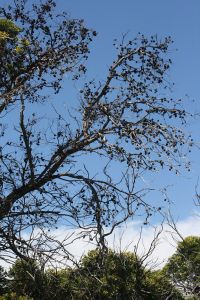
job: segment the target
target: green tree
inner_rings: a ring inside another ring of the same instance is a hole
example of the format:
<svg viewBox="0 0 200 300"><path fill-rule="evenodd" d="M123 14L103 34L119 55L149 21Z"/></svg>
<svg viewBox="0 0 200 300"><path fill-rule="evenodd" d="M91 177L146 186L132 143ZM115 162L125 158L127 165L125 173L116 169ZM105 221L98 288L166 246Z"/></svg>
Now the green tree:
<svg viewBox="0 0 200 300"><path fill-rule="evenodd" d="M19 27L14 24L14 22L8 19L0 19L0 54L3 59L7 62L7 71L11 77L16 70L16 65L14 68L14 65L12 61L10 61L8 54L13 51L17 54L18 52L22 51L23 47L22 46L23 42L18 39L18 36L20 32L21 31ZM22 65L22 60L21 62L19 59L18 64L18 68L20 68L19 63L19 60L20 62L21 67Z"/></svg>
<svg viewBox="0 0 200 300"><path fill-rule="evenodd" d="M3 267L0 266L0 295L5 294L8 289L8 283L7 274L5 270L4 271Z"/></svg>
<svg viewBox="0 0 200 300"><path fill-rule="evenodd" d="M57 270L58 269L51 269L43 270L35 260L24 261L18 259L13 266L9 272L10 278L9 293L5 296L15 300L15 297L21 299L20 297L28 297L24 299L37 300L67 300L71 290L69 285L70 283L68 279L71 269L69 268Z"/></svg>
<svg viewBox="0 0 200 300"><path fill-rule="evenodd" d="M189 236L178 243L177 249L175 254L170 258L165 268L164 268L166 273L174 284L183 290L187 294L193 294L200 297L200 237L194 236Z"/></svg>
<svg viewBox="0 0 200 300"><path fill-rule="evenodd" d="M46 291L46 278L44 274L39 267L39 266L35 260L31 260L26 261L18 259L15 263L10 270L9 274L10 278L10 290L16 297L25 296L29 298L34 300L45 299Z"/></svg>
<svg viewBox="0 0 200 300"><path fill-rule="evenodd" d="M32 298L30 298L27 296L17 296L17 294L12 292L9 292L5 294L1 296L0 295L0 300L32 300Z"/></svg>
<svg viewBox="0 0 200 300"><path fill-rule="evenodd" d="M183 299L180 293L172 286L167 278L160 272L154 272L144 267L142 261L136 256L130 252L116 253L110 250L109 250L107 254L103 256L103 262L98 249L90 252L81 260L80 268L71 270L68 280L68 285L70 288L71 299L82 299L87 300L92 299L96 300L100 299L105 300L111 299L114 300L119 299L156 300L175 299L173 300Z"/></svg>
<svg viewBox="0 0 200 300"><path fill-rule="evenodd" d="M170 283L169 277L166 277L166 274L161 270L157 270L159 271L152 271L147 274L146 282L149 292L150 290L149 296L145 299L150 300L157 300L161 299L166 300L166 299L173 300L171 299L178 300L183 300L184 298L182 294L178 291L176 287L175 288L171 282Z"/></svg>
<svg viewBox="0 0 200 300"><path fill-rule="evenodd" d="M19 27L14 24L11 20L7 19L0 19L0 42L5 41L8 43L16 39L16 38L20 31L21 31Z"/></svg>
<svg viewBox="0 0 200 300"><path fill-rule="evenodd" d="M144 261L132 253L128 252L117 253L110 250L102 256L102 252L98 250L93 250L82 258L79 265L74 267L56 270L54 269L48 269L43 273L35 261L26 262L21 260L17 260L10 272L11 283L9 287L8 293L2 296L2 300L17 300L21 299L40 300L64 300L68 299L79 300L124 300L122 299L131 300L183 300L184 298L178 290L171 283L163 271L153 271L144 266Z"/></svg>
<svg viewBox="0 0 200 300"><path fill-rule="evenodd" d="M38 263L34 260L25 261L18 259L15 263L10 270L9 275L9 283L7 293L2 296L2 300L21 300L25 299L29 300L64 300L68 299L71 291L70 284L73 285L69 281L70 272L71 268L62 269L58 270L54 269L47 269L46 271L42 270Z"/></svg>
<svg viewBox="0 0 200 300"><path fill-rule="evenodd" d="M69 279L71 272L72 268L66 268L64 269L48 269L45 274L46 278L46 288L48 289L47 300L55 300L59 299L60 300L71 299L72 291L73 281L72 283Z"/></svg>

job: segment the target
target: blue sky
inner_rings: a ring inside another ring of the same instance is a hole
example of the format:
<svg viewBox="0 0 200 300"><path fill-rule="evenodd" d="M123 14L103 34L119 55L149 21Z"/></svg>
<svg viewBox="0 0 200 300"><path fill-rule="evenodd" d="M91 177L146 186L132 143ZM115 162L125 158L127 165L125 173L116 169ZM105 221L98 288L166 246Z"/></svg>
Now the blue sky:
<svg viewBox="0 0 200 300"><path fill-rule="evenodd" d="M114 51L112 44L113 38L120 38L123 34L128 32L130 39L140 32L148 36L156 33L161 38L170 35L174 41L169 54L173 61L172 67L170 71L170 79L175 83L173 96L179 98L184 98L186 108L190 109L194 112L200 111L199 97L200 95L200 56L200 1L196 0L190 1L182 0L176 0L164 1L160 0L144 1L126 0L122 1L106 0L99 1L89 0L57 0L58 8L64 10L68 11L71 17L84 19L88 27L97 30L98 35L92 45L90 58L88 64L89 71L88 76L103 80L109 64L113 60ZM170 186L168 193L174 204L172 210L177 217L184 218L193 213L195 209L194 203L195 186L200 175L199 167L200 163L200 152L195 148L190 157L192 164L192 171L189 173L183 171L179 177L166 172L162 172L156 176L148 179L148 184L150 185L156 182L157 186L168 185ZM199 135L199 119L190 120L190 125L188 131L192 132L198 145ZM191 101L195 99L195 104Z"/></svg>
<svg viewBox="0 0 200 300"><path fill-rule="evenodd" d="M87 26L96 30L98 34L91 46L91 54L88 63L88 78L104 79L109 65L112 61L115 53L112 44L114 38L120 38L123 34L128 32L128 38L133 38L140 32L145 35L149 36L156 33L161 39L170 35L174 41L169 54L173 61L169 76L171 81L175 83L173 94L176 98L184 97L185 101L185 107L194 111L200 111L199 97L200 95L200 86L199 82L200 78L200 2L199 0L188 1L184 0L157 0L147 1L126 0L122 1L116 0L103 0L99 1L91 0L56 0L58 10L64 10L68 12L71 17L84 19ZM159 188L163 186L170 186L168 191L170 198L173 202L173 213L181 218L185 218L195 210L194 202L195 186L200 175L199 167L200 165L200 151L195 148L190 157L192 164L192 169L191 173L183 172L180 176L176 176L167 172L162 172L157 175L145 178L146 181L149 186L155 185ZM66 86L61 93L60 102L62 108L63 102L70 106L74 102L78 86L76 87L75 92L71 90L71 86L66 83ZM199 139L199 119L190 120L189 130L194 134L197 144ZM2 4L6 4L8 1L2 0ZM195 99L195 104L191 101Z"/></svg>
<svg viewBox="0 0 200 300"><path fill-rule="evenodd" d="M57 0L58 7L67 10L74 17L83 18L88 26L94 28L99 33L94 45L92 54L95 55L96 60L93 66L98 72L103 71L102 60L109 61L113 53L112 44L112 40L124 33L129 32L130 37L134 36L139 32L147 35L158 34L161 38L166 36L171 35L175 42L174 49L177 48L178 52L173 51L172 55L174 59L174 67L172 71L173 78L176 84L177 91L183 95L187 93L192 97L198 96L200 89L198 85L200 65L199 55L200 51L200 20L199 16L200 10L200 2L197 0L190 1L182 0L176 0L164 1L160 0L144 1L126 0L122 1L106 0L99 1L85 0L75 0L71 1L67 0Z"/></svg>

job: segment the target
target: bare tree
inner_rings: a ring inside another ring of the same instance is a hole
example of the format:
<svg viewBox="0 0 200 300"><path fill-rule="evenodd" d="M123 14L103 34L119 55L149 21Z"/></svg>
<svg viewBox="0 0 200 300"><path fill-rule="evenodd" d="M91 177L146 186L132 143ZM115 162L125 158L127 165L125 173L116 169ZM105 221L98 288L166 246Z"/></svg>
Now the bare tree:
<svg viewBox="0 0 200 300"><path fill-rule="evenodd" d="M147 189L137 186L137 182L143 172L153 172L164 167L178 172L181 162L182 153L186 145L192 146L193 142L191 138L185 136L182 130L187 115L182 106L182 101L169 98L163 95L168 88L167 75L171 62L167 57L168 48L171 43L170 36L160 41L155 35L147 39L142 34L128 42L125 35L120 42L115 41L116 57L101 82L91 80L85 83L80 91L78 107L74 110L61 113L55 108L52 121L44 122L39 113L39 105L46 107L47 115L49 106L48 95L59 94L66 72L72 73L71 80L77 80L87 71L84 63L88 56L89 50L88 46L96 32L85 27L82 21L71 19L64 13L58 15L55 23L54 0L48 0L42 4L27 5L26 0L15 0L12 5L0 10L1 20L4 25L1 43L0 70L1 74L0 83L1 142L0 169L1 174L0 245L2 256L12 253L20 257L25 258L33 254L51 256L61 248L67 252L67 245L75 236L62 243L50 235L50 229L63 225L79 229L79 237L88 237L102 249L106 250L106 237L113 232L114 228L131 217L142 213L145 223L153 211L161 209L150 205L145 199ZM101 168L92 173L90 166L101 160ZM114 164L118 169L118 174L114 174ZM14 116L14 121L8 121Z"/></svg>

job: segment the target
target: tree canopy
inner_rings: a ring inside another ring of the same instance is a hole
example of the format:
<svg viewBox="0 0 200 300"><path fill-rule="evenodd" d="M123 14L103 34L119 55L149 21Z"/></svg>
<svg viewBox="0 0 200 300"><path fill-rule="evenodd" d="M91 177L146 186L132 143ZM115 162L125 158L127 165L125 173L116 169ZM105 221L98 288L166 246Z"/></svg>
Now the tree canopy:
<svg viewBox="0 0 200 300"><path fill-rule="evenodd" d="M119 253L109 250L106 255L104 253L104 262L98 258L101 253L98 249L90 252L81 259L79 266L71 268L67 268L58 270L52 269L42 270L36 262L31 261L28 263L18 259L9 272L10 280L9 290L5 297L10 296L10 300L21 299L18 297L27 297L32 300L37 300L41 299L48 300L63 300L67 299L82 300L97 300L101 299L108 300L124 299L151 300L164 300L168 299L173 300L180 300L184 299L181 294L170 282L162 271L152 271L144 265L141 259L134 254L129 252L123 252Z"/></svg>
<svg viewBox="0 0 200 300"><path fill-rule="evenodd" d="M0 286L0 300L22 300L26 299L35 300L63 300L67 299L80 300L114 300L118 299L153 300L181 300L185 299L196 300L199 298L199 237L194 236L188 237L178 244L176 252L169 259L166 265L161 269L153 270L146 261L147 256L139 256L135 253L129 252L116 252L110 249L102 256L102 252L98 249L90 251L80 259L76 266L66 267L56 269L42 265L38 260L31 259L28 261L18 259L7 274L1 267Z"/></svg>
<svg viewBox="0 0 200 300"><path fill-rule="evenodd" d="M148 268L147 268L142 260L134 254L130 252L125 252L117 253L110 250L104 257L104 261L99 260L99 253L97 249L89 252L82 260L78 269L72 270L68 281L71 282L72 291L71 292L74 299L97 299L121 299L156 300L169 299L173 300L184 299L181 295L165 276L161 271L152 271Z"/></svg>
<svg viewBox="0 0 200 300"><path fill-rule="evenodd" d="M178 243L178 246L176 252L169 260L165 268L167 275L169 275L170 279L175 285L179 287L187 294L193 295L200 296L200 237L196 236L189 236Z"/></svg>

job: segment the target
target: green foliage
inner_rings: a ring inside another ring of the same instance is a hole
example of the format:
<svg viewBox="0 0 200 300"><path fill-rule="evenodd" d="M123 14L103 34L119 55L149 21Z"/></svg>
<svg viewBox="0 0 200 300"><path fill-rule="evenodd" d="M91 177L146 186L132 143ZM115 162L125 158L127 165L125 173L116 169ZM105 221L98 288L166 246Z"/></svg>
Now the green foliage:
<svg viewBox="0 0 200 300"><path fill-rule="evenodd" d="M69 268L65 268L67 269L55 270L51 269L46 271L45 275L46 277L46 285L48 288L48 294L47 294L45 299L48 300L58 300L56 299L63 300L70 299L69 297L71 290L72 286L70 288L70 284L72 285L73 283L70 283L69 279L70 271L72 270Z"/></svg>
<svg viewBox="0 0 200 300"><path fill-rule="evenodd" d="M0 19L0 54L5 56L5 58L7 58L7 54L6 49L9 50L7 49L11 50L12 48L15 49L15 47L19 47L15 45L17 45L18 39L17 37L21 30L19 27L14 24L11 20L7 19Z"/></svg>
<svg viewBox="0 0 200 300"><path fill-rule="evenodd" d="M0 44L2 48L1 50L5 50L0 53L5 55L7 59L5 48L7 47L10 51L11 49L17 54L22 54L30 44L30 42L28 39L24 38L20 39L19 37L18 39L18 35L22 30L17 26L10 20L6 19L0 19ZM12 44L12 47L9 47L11 46Z"/></svg>
<svg viewBox="0 0 200 300"><path fill-rule="evenodd" d="M7 300L24 300L22 299L31 300L66 300L70 291L68 281L69 273L68 269L56 270L49 269L45 272L40 269L39 266L35 260L30 260L29 262L18 259L10 271L11 281L10 290L12 293L5 296L8 297L12 297ZM28 298L22 298L26 296Z"/></svg>
<svg viewBox="0 0 200 300"><path fill-rule="evenodd" d="M12 280L11 283L10 288L12 292L16 293L17 296L27 296L34 299L43 299L43 296L45 284L45 277L43 273L40 269L38 265L35 260L28 260L30 261L18 260L16 261L14 265L11 269L10 272L10 276Z"/></svg>
<svg viewBox="0 0 200 300"><path fill-rule="evenodd" d="M35 260L25 261L18 259L10 271L11 282L9 292L0 297L0 300L64 300L68 299L79 300L120 300L124 299L149 300L181 300L185 299L181 293L171 281L172 275L169 271L173 271L173 277L180 268L176 270L176 262L180 260L174 258L178 255L187 255L193 258L197 264L199 258L196 252L199 246L199 238L195 237L189 237L183 242L179 243L176 254L172 256L167 266L162 270L153 271L144 266L144 262L134 254L129 252L125 252L117 253L111 250L103 254L98 250L91 251L81 259L79 266L57 270L58 269L49 269L44 272L42 272L38 264ZM191 295L190 300L197 300L199 296ZM182 275L186 274L183 271Z"/></svg>
<svg viewBox="0 0 200 300"><path fill-rule="evenodd" d="M170 299L179 300L184 299L180 292L170 283L169 279L163 271L159 270L158 271L150 272L149 273L147 277L147 286L148 286L151 293L147 299L149 300L153 300Z"/></svg>
<svg viewBox="0 0 200 300"><path fill-rule="evenodd" d="M172 299L176 300L183 299L180 293L172 286L167 278L161 272L152 272L144 267L138 257L133 254L128 252L122 253L117 253L110 250L102 259L97 250L88 252L90 253L82 259L80 268L72 270L69 279L71 290L72 299L80 300L79 299L87 300L92 299L96 300L101 299L107 300L108 299L118 299L157 300Z"/></svg>
<svg viewBox="0 0 200 300"><path fill-rule="evenodd" d="M144 271L136 257L131 253L116 253L110 250L107 254L103 259L102 262L98 252L96 250L89 252L89 254L83 258L82 263L82 267L74 272L74 279L78 285L76 289L75 294L81 290L78 288L82 286L82 294L76 298L80 299L90 299L91 296L95 299L98 299L99 295L106 299L115 299L116 297L120 297L124 299L130 298L133 293L136 294L138 289L142 287L142 282L139 278L141 279L143 275ZM133 286L135 287L135 291L133 291Z"/></svg>
<svg viewBox="0 0 200 300"><path fill-rule="evenodd" d="M183 289L186 293L190 293L195 295L200 295L200 237L191 236L186 238L182 241L178 243L178 246L175 254L170 258L168 263L164 269L167 274L174 283L176 285Z"/></svg>
<svg viewBox="0 0 200 300"><path fill-rule="evenodd" d="M17 26L10 20L6 19L0 19L0 37L1 39L1 34L5 33L9 38L14 38L20 33L21 29Z"/></svg>
<svg viewBox="0 0 200 300"><path fill-rule="evenodd" d="M5 294L1 296L0 295L0 300L32 300L32 298L30 298L27 296L17 296L17 294L15 293L7 293Z"/></svg>
<svg viewBox="0 0 200 300"><path fill-rule="evenodd" d="M8 281L6 275L7 277L7 274L4 269L0 266L0 295L4 294L8 289Z"/></svg>
<svg viewBox="0 0 200 300"><path fill-rule="evenodd" d="M18 35L22 30L10 20L8 19L0 19L0 54L2 58L6 63L4 65L4 70L6 70L7 75L11 78L19 72L23 70L24 69L24 65L23 61L25 57L27 50L28 45L30 44L27 39L20 39Z"/></svg>

